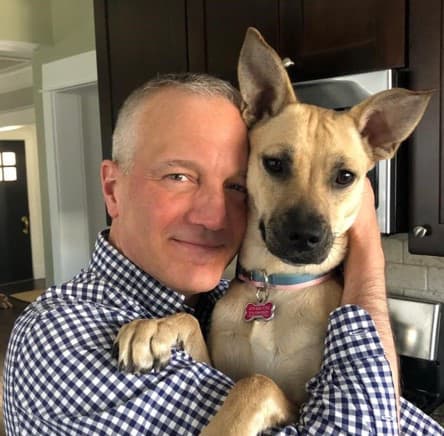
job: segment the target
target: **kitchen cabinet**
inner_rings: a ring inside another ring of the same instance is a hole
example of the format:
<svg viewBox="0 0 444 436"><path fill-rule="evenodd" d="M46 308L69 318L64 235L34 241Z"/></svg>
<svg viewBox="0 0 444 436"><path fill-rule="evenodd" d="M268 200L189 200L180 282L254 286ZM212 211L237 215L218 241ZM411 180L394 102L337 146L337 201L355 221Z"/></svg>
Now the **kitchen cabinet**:
<svg viewBox="0 0 444 436"><path fill-rule="evenodd" d="M444 60L442 48L444 43L443 20L444 7L442 0L410 0L409 38L409 88L414 89L434 89L434 93L423 119L413 135L409 149L410 175L409 192L410 214L409 251L417 254L444 255L444 121L442 115L442 110L444 106L444 96L442 90L444 83ZM416 237L414 232L415 227L421 227L425 230L426 234L420 232Z"/></svg>
<svg viewBox="0 0 444 436"><path fill-rule="evenodd" d="M290 72L294 81L307 80L401 67L405 66L405 40L406 0L399 0L280 0L280 54L291 58L296 63Z"/></svg>
<svg viewBox="0 0 444 436"><path fill-rule="evenodd" d="M103 147L103 155L109 158L111 151L111 135L119 107L131 90L158 73L184 71L206 72L236 83L236 71L238 55L247 27L253 26L259 29L269 43L284 57L289 57L296 63L289 70L293 80L297 81L348 73L354 73L404 65L405 23L405 0L359 0L266 0L167 0L160 2L149 0L94 0L95 19Z"/></svg>
<svg viewBox="0 0 444 436"><path fill-rule="evenodd" d="M150 78L160 73L187 71L188 67L187 51L186 8L186 2L175 0L150 1L144 0L101 0L94 3L97 60L98 68L98 85L99 91L103 156L108 159L111 155L111 137L119 109L130 92Z"/></svg>
<svg viewBox="0 0 444 436"><path fill-rule="evenodd" d="M279 41L279 0L188 0L187 9L193 13L188 16L188 31L192 38L189 42L190 66L190 71L204 71L210 74L229 80L233 83L237 83L237 62L240 50L245 34L246 29L251 26L258 28L266 40L274 47L278 47ZM198 57L199 62L195 62Z"/></svg>
<svg viewBox="0 0 444 436"><path fill-rule="evenodd" d="M405 0L359 0L273 0L245 0L241 2L234 0L201 0L188 2L188 9L192 4L196 11L200 5L203 8L198 20L189 22L189 32L201 28L199 40L205 43L205 47L200 64L190 65L192 70L199 66L201 70L224 78L236 83L236 66L240 47L247 27L252 26L259 29L269 44L277 50L282 57L289 57L296 64L289 70L293 80L298 81L391 68L403 67L405 63L405 34L406 4ZM191 43L188 49L193 52L194 48Z"/></svg>

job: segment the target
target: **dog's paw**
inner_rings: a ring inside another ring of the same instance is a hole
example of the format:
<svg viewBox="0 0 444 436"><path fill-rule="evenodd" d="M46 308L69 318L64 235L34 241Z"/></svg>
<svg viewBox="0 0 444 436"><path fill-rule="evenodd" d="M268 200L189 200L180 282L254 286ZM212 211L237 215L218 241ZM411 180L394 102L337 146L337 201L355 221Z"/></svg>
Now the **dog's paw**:
<svg viewBox="0 0 444 436"><path fill-rule="evenodd" d="M178 313L167 317L158 319L144 319L136 320L124 325L120 330L114 344L113 354L117 358L120 370L128 372L143 373L153 370L162 370L170 360L172 347L178 347L185 350L194 360L206 363L210 362L208 353L198 320L192 315L185 313Z"/></svg>
<svg viewBox="0 0 444 436"><path fill-rule="evenodd" d="M229 393L222 406L206 427L201 432L201 436L235 436L239 435L252 436L256 435L267 429L296 422L298 414L297 406L289 401L283 392L274 381L263 375L256 374L241 379L237 382Z"/></svg>
<svg viewBox="0 0 444 436"><path fill-rule="evenodd" d="M119 370L132 373L145 373L152 370L158 371L164 368L168 363L171 357L171 347L183 347L183 344L175 327L167 317L160 319L146 319L136 320L124 325L120 330L114 344L113 355L118 359Z"/></svg>
<svg viewBox="0 0 444 436"><path fill-rule="evenodd" d="M240 390L242 398L246 395L250 400L252 412L251 415L256 417L254 421L257 426L254 430L257 433L273 426L281 426L295 422L298 416L298 409L297 405L289 401L284 393L274 381L267 377L259 374L256 374L243 379L236 383L235 388Z"/></svg>

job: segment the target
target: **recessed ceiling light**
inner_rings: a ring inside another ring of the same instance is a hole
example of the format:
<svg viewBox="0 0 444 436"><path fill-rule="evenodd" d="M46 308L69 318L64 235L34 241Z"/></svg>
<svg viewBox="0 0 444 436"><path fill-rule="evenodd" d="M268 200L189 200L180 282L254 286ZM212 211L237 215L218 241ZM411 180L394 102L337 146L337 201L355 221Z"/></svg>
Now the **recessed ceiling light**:
<svg viewBox="0 0 444 436"><path fill-rule="evenodd" d="M0 132L3 132L15 130L19 129L23 127L23 125L12 125L8 126L0 127Z"/></svg>

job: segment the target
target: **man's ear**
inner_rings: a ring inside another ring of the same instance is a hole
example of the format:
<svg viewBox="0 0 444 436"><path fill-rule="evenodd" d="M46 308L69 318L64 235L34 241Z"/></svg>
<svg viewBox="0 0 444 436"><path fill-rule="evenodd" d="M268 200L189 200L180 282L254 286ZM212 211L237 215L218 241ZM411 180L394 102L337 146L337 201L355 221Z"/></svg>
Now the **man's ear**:
<svg viewBox="0 0 444 436"><path fill-rule="evenodd" d="M285 106L288 104L297 102L290 80L280 58L274 50L267 44L259 32L254 28L250 27L247 31L240 54L238 65L238 78L241 94L246 105L243 114L244 120L249 127L256 122L276 114Z"/></svg>
<svg viewBox="0 0 444 436"><path fill-rule="evenodd" d="M405 140L413 131L421 119L427 107L429 101L432 95L432 91L415 92L400 88L395 88L390 90L381 92L370 97L358 105L352 108L349 113L354 118L361 136L366 140L369 146L375 162L382 159L390 159L396 152L401 142Z"/></svg>
<svg viewBox="0 0 444 436"><path fill-rule="evenodd" d="M117 183L118 177L121 173L120 169L116 163L110 160L104 160L101 165L101 171L100 171L102 187L102 191L109 216L113 219L118 216L118 200L116 194Z"/></svg>

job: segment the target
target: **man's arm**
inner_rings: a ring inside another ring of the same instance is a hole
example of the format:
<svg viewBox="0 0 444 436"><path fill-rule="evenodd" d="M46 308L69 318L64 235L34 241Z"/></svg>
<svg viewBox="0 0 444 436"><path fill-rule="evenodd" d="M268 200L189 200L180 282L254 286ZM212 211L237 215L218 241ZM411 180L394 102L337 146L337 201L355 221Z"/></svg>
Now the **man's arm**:
<svg viewBox="0 0 444 436"><path fill-rule="evenodd" d="M82 304L66 301L53 308L44 307L45 303L24 314L14 328L6 363L5 394L5 415L8 434L33 434L65 436L92 435L103 436L107 435L186 434L198 434L214 414L232 387L232 380L207 365L193 361L184 351L174 350L170 363L166 369L137 375L119 371L117 361L111 357L112 343L120 326L130 314L112 307L87 303Z"/></svg>
<svg viewBox="0 0 444 436"><path fill-rule="evenodd" d="M361 208L356 221L349 232L349 249L344 272L344 288L341 305L351 304L358 305L369 313L375 323L378 333L391 368L398 402L399 402L399 382L398 361L389 318L385 279L385 261L374 203L374 195L369 181L367 179Z"/></svg>

